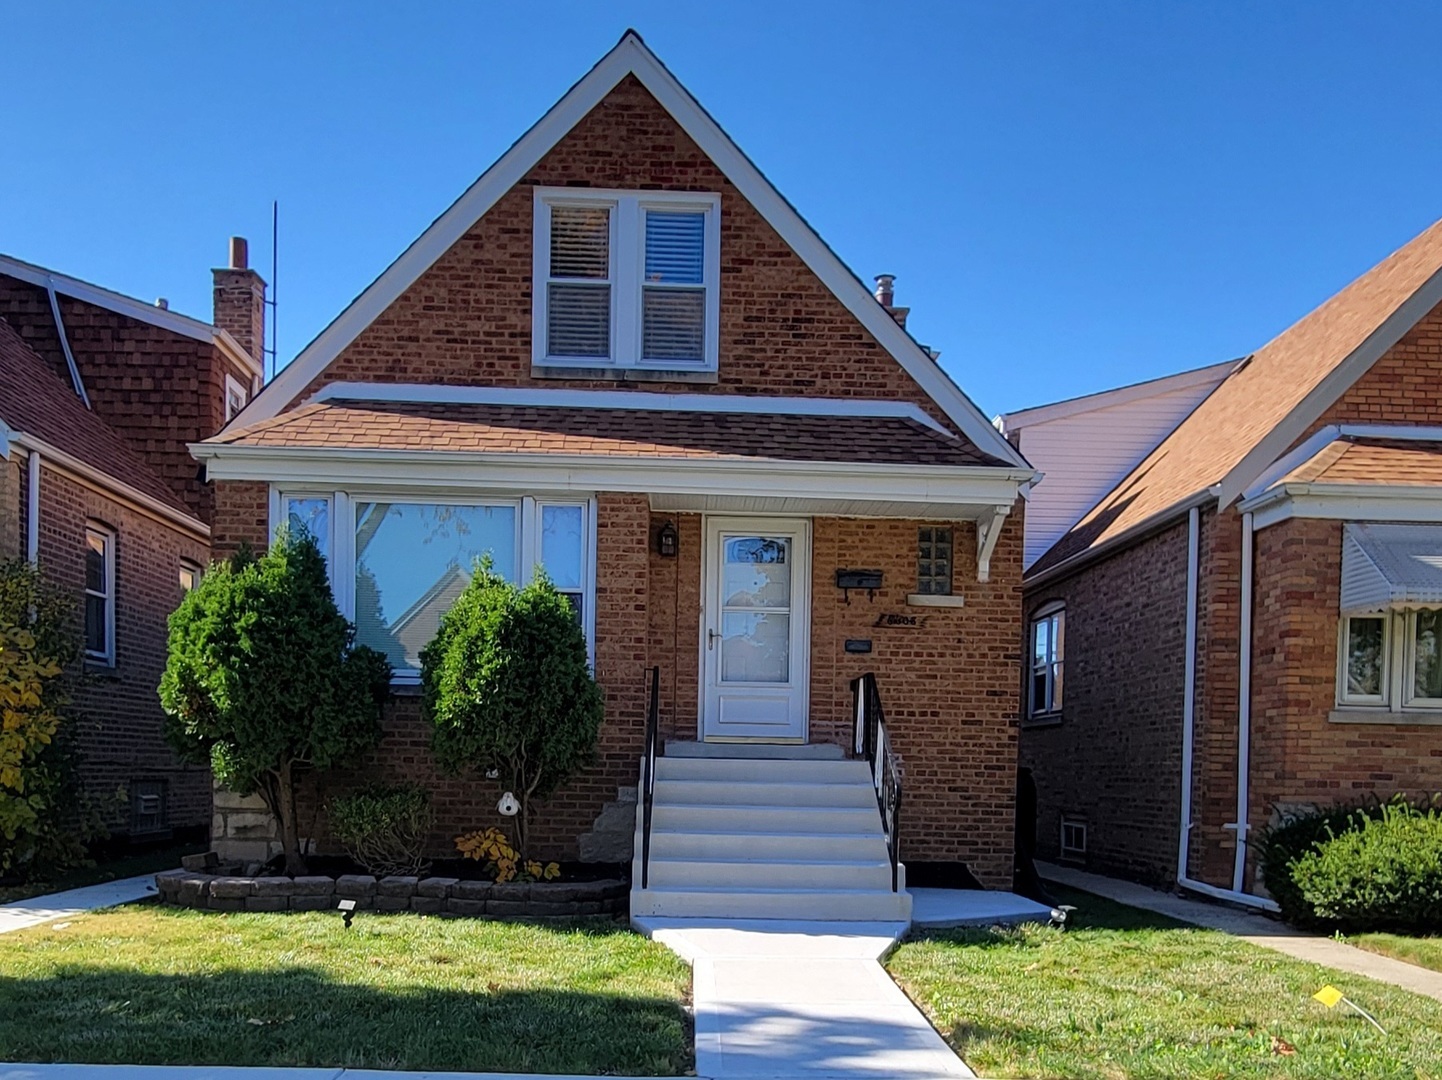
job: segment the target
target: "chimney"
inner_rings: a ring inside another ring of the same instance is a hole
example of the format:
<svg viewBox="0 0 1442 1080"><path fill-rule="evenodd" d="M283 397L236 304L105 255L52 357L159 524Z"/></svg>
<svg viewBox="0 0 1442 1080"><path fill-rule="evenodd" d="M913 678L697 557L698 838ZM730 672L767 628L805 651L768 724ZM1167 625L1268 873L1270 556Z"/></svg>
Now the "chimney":
<svg viewBox="0 0 1442 1080"><path fill-rule="evenodd" d="M213 269L213 319L215 327L226 331L259 363L264 367L264 310L266 283L248 264L248 244L244 237L231 237L229 244L229 266Z"/></svg>
<svg viewBox="0 0 1442 1080"><path fill-rule="evenodd" d="M874 295L876 299L887 311L902 329L905 329L909 308L898 307L894 306L894 289L895 275L887 274L882 274L875 277L876 287Z"/></svg>

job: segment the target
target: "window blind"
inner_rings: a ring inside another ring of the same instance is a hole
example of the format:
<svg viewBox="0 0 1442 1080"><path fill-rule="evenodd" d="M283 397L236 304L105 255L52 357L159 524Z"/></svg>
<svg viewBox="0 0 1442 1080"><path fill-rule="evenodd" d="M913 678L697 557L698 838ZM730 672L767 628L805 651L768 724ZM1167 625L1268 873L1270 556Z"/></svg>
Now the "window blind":
<svg viewBox="0 0 1442 1080"><path fill-rule="evenodd" d="M611 273L610 262L610 209L603 207L556 206L551 208L550 233L550 281L547 286L547 324L548 354L555 356L607 358L610 354Z"/></svg>
<svg viewBox="0 0 1442 1080"><path fill-rule="evenodd" d="M705 290L704 286L705 214L700 212L647 210L645 214L645 274L642 303L643 330L642 352L646 360L701 362L705 356Z"/></svg>

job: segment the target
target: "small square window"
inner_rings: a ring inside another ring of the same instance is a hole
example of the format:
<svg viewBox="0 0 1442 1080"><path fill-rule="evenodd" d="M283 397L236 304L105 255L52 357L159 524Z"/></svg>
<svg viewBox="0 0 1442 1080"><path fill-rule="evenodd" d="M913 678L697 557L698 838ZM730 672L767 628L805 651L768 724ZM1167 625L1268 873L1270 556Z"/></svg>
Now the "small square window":
<svg viewBox="0 0 1442 1080"><path fill-rule="evenodd" d="M953 533L951 527L921 527L918 532L918 576L917 593L924 595L950 595L952 591Z"/></svg>
<svg viewBox="0 0 1442 1080"><path fill-rule="evenodd" d="M1060 850L1062 857L1069 859L1084 859L1087 848L1087 826L1085 822L1073 817L1063 816L1061 823Z"/></svg>

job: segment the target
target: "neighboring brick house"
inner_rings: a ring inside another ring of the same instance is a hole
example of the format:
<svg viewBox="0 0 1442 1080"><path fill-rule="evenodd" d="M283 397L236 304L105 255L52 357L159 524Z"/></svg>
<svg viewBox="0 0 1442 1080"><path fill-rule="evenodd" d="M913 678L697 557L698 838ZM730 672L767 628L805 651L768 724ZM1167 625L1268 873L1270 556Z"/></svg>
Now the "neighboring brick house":
<svg viewBox="0 0 1442 1080"><path fill-rule="evenodd" d="M647 717L647 670L660 667L661 734L668 744L850 746L853 736L851 679L874 669L907 785L901 851L913 861L961 864L990 886L1011 884L1019 662L1022 517L1017 493L1035 474L903 328L904 312L870 294L636 37L630 33L275 379L225 431L193 448L216 488L215 547L265 543L278 522L304 520L326 545L338 602L359 623L359 640L386 649L398 671L383 744L364 776L423 780L439 810L433 850L445 854L456 831L497 823L495 784L436 772L419 715L414 622L481 552L518 580L541 562L578 605L607 705L597 764L549 800L535 830L545 855L576 858L606 806L635 788ZM841 570L879 571L879 587L839 588Z"/></svg>
<svg viewBox="0 0 1442 1080"><path fill-rule="evenodd" d="M235 333L12 258L0 256L0 558L27 557L74 600L84 634L84 656L70 694L80 782L114 837L143 841L177 833L203 834L211 814L209 769L179 763L164 741L157 687L165 660L166 618L209 561L211 501L187 444L214 432L248 400L261 381L261 314L250 301L263 293L263 282L243 265L214 271L217 312Z"/></svg>
<svg viewBox="0 0 1442 1080"><path fill-rule="evenodd" d="M1039 852L1108 872L1264 906L1250 835L1295 807L1376 794L1442 791L1442 440L1442 227L1439 222L1252 355L1230 366L1117 482L1026 571L1030 667L1020 755L1039 792ZM1002 422L1025 453L1047 424L1044 407ZM1120 409L1155 405L1145 392Z"/></svg>

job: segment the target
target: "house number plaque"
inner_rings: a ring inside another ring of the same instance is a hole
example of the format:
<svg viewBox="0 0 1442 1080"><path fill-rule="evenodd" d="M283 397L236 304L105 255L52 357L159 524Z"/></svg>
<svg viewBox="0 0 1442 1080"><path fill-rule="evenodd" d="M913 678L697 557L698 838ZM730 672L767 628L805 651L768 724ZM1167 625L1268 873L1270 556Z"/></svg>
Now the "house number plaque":
<svg viewBox="0 0 1442 1080"><path fill-rule="evenodd" d="M879 628L892 628L919 629L925 626L929 617L929 615L905 613L880 613L872 626Z"/></svg>

